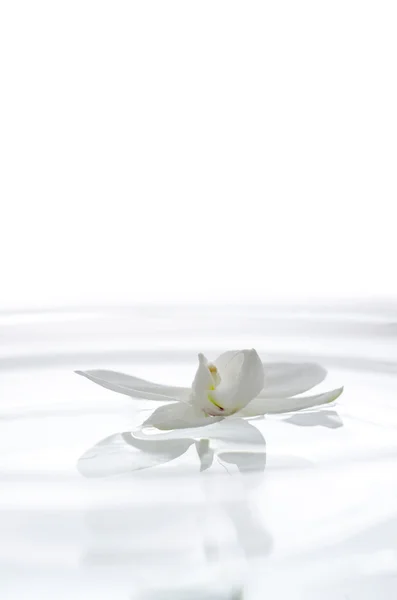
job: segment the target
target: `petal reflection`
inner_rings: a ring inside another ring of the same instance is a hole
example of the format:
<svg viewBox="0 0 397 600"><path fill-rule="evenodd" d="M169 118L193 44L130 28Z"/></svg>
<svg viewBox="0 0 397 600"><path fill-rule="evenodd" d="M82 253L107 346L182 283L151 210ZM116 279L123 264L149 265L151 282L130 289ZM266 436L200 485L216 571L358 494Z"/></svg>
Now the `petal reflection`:
<svg viewBox="0 0 397 600"><path fill-rule="evenodd" d="M79 472L86 477L102 477L120 474L148 468L171 461L185 453L194 441L190 439L158 440L146 440L136 439L129 431L112 435L104 439L82 455L77 464Z"/></svg>

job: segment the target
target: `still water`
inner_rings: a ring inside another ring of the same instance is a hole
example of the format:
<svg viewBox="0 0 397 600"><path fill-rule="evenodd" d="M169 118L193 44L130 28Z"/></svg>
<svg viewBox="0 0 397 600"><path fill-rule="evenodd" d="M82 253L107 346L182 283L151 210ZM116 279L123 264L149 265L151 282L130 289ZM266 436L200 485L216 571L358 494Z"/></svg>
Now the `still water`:
<svg viewBox="0 0 397 600"><path fill-rule="evenodd" d="M91 600L263 600L391 600L397 597L397 306L363 303L307 306L173 307L146 306L38 312L0 313L0 597L5 600ZM79 467L79 459L105 437L133 431L159 403L129 398L100 387L74 373L78 369L109 368L166 384L189 386L195 373L198 351L213 358L227 349L256 347L263 361L318 362L329 370L327 378L312 393L345 386L344 393L334 404L298 413L260 417L250 422L264 438L259 468L242 473L217 461L201 473L195 443L173 460L137 471L130 469L131 458L124 460L122 443L112 449L109 462L88 477Z"/></svg>

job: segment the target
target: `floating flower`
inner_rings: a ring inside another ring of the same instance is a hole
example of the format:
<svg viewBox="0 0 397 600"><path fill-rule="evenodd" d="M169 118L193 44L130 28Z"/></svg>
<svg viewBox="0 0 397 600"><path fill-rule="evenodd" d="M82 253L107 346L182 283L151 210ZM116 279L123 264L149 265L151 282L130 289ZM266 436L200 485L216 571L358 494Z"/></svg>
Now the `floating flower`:
<svg viewBox="0 0 397 600"><path fill-rule="evenodd" d="M289 413L329 403L337 399L344 389L341 388L311 396L297 396L321 382L326 377L326 370L315 363L262 363L256 350L252 349L225 352L211 363L201 352L198 356L199 364L191 388L176 387L154 383L128 375L108 370L77 371L77 373L108 389L137 398L160 401L168 403L155 410L143 426L150 426L163 430L200 427L234 416L251 418L268 414Z"/></svg>

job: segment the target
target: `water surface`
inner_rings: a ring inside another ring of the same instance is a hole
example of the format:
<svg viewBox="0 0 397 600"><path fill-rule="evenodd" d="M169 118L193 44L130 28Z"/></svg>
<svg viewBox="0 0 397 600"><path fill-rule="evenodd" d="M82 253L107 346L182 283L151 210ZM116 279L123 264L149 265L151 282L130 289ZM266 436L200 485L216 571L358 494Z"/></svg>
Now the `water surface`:
<svg viewBox="0 0 397 600"><path fill-rule="evenodd" d="M0 596L9 599L167 599L262 599L389 600L397 596L397 308L392 305L338 305L329 306L161 307L147 306L9 313L0 313L0 531ZM261 470L242 476L216 462L202 474L194 445L176 460L153 468L104 478L84 478L76 466L81 455L106 436L135 429L157 404L131 399L99 387L73 373L76 369L111 368L163 383L191 385L199 350L214 358L224 350L255 346L264 361L318 361L329 370L328 376L317 391L345 386L345 392L334 405L300 413L251 420L266 442L266 456Z"/></svg>

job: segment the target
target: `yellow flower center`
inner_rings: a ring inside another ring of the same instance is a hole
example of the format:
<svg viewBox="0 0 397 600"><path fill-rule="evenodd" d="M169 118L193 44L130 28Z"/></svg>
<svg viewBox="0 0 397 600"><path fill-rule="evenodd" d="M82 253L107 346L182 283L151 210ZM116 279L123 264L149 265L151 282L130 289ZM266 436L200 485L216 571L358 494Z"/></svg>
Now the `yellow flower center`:
<svg viewBox="0 0 397 600"><path fill-rule="evenodd" d="M208 393L208 400L216 407L220 410L222 411L225 409L219 404L218 404L210 393Z"/></svg>

